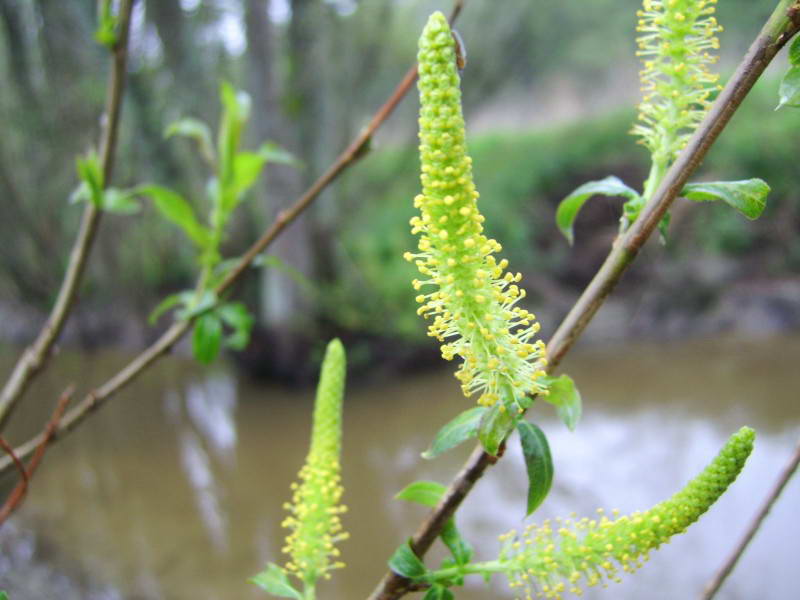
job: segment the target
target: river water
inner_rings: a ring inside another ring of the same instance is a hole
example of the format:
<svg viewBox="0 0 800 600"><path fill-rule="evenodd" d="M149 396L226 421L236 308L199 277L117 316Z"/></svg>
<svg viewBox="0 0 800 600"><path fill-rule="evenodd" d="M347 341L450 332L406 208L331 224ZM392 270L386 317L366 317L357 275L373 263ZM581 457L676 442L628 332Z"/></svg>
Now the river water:
<svg viewBox="0 0 800 600"><path fill-rule="evenodd" d="M245 381L223 364L206 369L170 356L48 453L21 512L0 531L0 584L16 599L232 600L267 597L245 581L269 561L281 562L283 503L305 455L314 390L297 391ZM757 446L742 476L700 522L655 554L639 573L606 590L590 590L588 598L665 599L695 598L745 527L800 436L800 336L762 339L720 339L677 344L640 344L577 350L563 366L579 384L584 400L584 417L575 433L567 432L547 405L535 406L530 414L549 435L556 469L553 491L532 520L575 513L590 515L599 507L629 511L646 508L671 495L711 459L729 434L745 424L758 430ZM344 522L352 537L341 546L348 567L318 589L321 600L364 599L384 572L387 556L416 527L426 510L391 499L395 493L417 478L448 482L472 448L462 447L431 462L419 458L440 425L468 406L449 368L439 372L350 386L346 398L343 472L349 509ZM793 480L719 598L795 598L800 585L800 478ZM459 513L458 522L482 559L491 559L498 549L497 535L523 524L526 482L520 453L511 445L505 458L480 481ZM74 381L85 390L124 363L127 357L106 353L92 356L62 355L31 394L43 415L66 382ZM488 588L478 580L456 593L459 600L512 597L500 579ZM34 428L34 415L21 414L13 426L20 438Z"/></svg>

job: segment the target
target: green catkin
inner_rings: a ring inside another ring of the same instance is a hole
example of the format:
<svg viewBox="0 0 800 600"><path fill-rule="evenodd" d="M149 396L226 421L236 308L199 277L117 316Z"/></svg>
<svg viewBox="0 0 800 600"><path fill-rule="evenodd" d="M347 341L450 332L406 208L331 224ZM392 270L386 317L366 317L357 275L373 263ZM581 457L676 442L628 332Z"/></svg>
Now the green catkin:
<svg viewBox="0 0 800 600"><path fill-rule="evenodd" d="M641 141L651 152L653 163L661 168L668 166L687 142L689 137L702 119L710 103L709 96L717 87L718 75L710 73L709 68L718 58L709 54L707 50L717 50L720 46L715 34L722 30L714 17L716 0L644 0L642 9L637 14L638 48L637 55L643 60L643 68L640 74L644 96L639 106L639 122L632 129L633 134L641 137Z"/></svg>
<svg viewBox="0 0 800 600"><path fill-rule="evenodd" d="M340 554L334 543L348 538L348 534L343 531L340 516L347 508L339 504L343 490L341 484L339 459L341 447L342 423L342 404L345 381L346 362L344 349L339 339L334 339L328 345L322 365L315 403L310 450L305 463L299 474L300 483L292 484L293 496L292 503L283 506L290 513L282 525L290 530L283 551L291 557L285 568L296 575L305 582L312 585L321 576L328 578L330 570L343 567L343 563L337 560Z"/></svg>
<svg viewBox="0 0 800 600"><path fill-rule="evenodd" d="M411 219L412 233L421 234L416 253L407 252L404 258L415 263L424 278L411 282L415 289L432 286L434 290L417 296L419 315L433 319L427 333L441 342L442 357L450 361L457 355L464 360L456 374L466 396L479 393L479 404L489 406L502 400L504 407L523 395L547 392L541 381L546 363L544 342L533 339L540 327L532 313L515 305L526 295L518 285L522 275L505 272L509 261L496 259L493 255L502 250L501 245L483 234L484 217L479 212L470 158L467 154L454 40L445 16L438 12L430 17L419 42L420 144L422 193L414 198L414 204L421 214Z"/></svg>
<svg viewBox="0 0 800 600"><path fill-rule="evenodd" d="M504 544L499 559L509 579L510 586L528 600L534 597L559 599L567 591L577 595L582 595L581 585L592 586L609 581L619 582L619 572L635 572L647 559L650 551L669 541L672 536L683 532L711 506L737 477L752 450L755 434L751 428L744 427L731 436L716 458L694 479L671 498L646 511L620 517L614 512L611 519L601 514L598 520L589 519L545 521L542 526L531 525L520 534L514 531L499 537Z"/></svg>

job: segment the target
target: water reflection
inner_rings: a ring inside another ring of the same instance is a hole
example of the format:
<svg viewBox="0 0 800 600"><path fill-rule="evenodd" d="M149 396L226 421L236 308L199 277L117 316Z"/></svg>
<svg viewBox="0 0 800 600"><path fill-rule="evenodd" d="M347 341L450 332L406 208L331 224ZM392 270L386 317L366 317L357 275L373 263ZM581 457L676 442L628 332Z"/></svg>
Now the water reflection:
<svg viewBox="0 0 800 600"><path fill-rule="evenodd" d="M277 387L253 387L220 368L208 372L170 358L47 456L21 518L0 532L0 586L11 587L12 598L241 599L266 597L245 582L268 561L281 562L283 504L306 452L314 390L292 393ZM642 346L577 354L564 366L582 387L586 414L576 434L568 432L544 405L533 413L550 438L557 471L553 491L536 515L537 520L571 513L592 514L596 508L644 509L672 494L713 457L729 434L745 423L758 430L757 448L740 480L698 524L654 555L642 571L620 585L588 594L588 598L663 599L694 597L747 524L799 435L796 390L800 385L800 337L763 341L719 340L674 346ZM417 525L425 509L391 500L396 491L418 478L448 482L471 449L462 447L432 462L418 459L439 426L467 406L450 371L349 389L345 408L343 472L349 513L345 525L352 537L342 548L348 567L320 589L320 599L345 600L365 597L384 571L387 556ZM800 535L800 481L792 481L720 598L791 598L800 587L800 572L796 567ZM512 444L506 457L480 481L460 512L458 522L483 559L491 559L498 549L497 535L522 524L526 487L522 457ZM460 600L510 596L500 579L489 590L477 581L457 595ZM36 393L53 397L68 374L53 372ZM83 370L99 378L121 360L101 358ZM32 592L24 580L34 580L55 593ZM70 574L58 586L42 572Z"/></svg>

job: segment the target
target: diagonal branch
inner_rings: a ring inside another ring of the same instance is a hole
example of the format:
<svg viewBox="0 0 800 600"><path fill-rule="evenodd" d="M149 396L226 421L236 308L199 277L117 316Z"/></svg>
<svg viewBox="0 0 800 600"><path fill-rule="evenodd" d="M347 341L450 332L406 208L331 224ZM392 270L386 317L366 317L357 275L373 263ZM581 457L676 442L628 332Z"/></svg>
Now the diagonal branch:
<svg viewBox="0 0 800 600"><path fill-rule="evenodd" d="M53 308L35 341L25 350L15 366L0 394L0 432L4 428L13 411L30 383L45 365L52 349L62 330L76 300L77 293L100 222L101 210L92 202L86 202L78 233L73 246L63 281ZM103 119L104 125L100 143L101 163L105 186L111 181L125 81L131 13L134 0L122 0L119 11L119 27L118 38L112 50L113 63L107 88L106 105Z"/></svg>
<svg viewBox="0 0 800 600"><path fill-rule="evenodd" d="M10 448L0 436L0 445L13 461L16 466L21 478L19 482L0 509L0 524L1 526L21 503L26 493L31 480L43 457L45 451L74 391L74 385L70 385L61 395L46 427L43 437L26 469L14 450Z"/></svg>
<svg viewBox="0 0 800 600"><path fill-rule="evenodd" d="M725 87L685 148L665 176L660 186L630 229L617 241L603 264L559 327L548 344L549 372L556 367L571 348L624 273L696 168L701 163L711 146L761 74L776 54L800 28L800 0L781 0ZM420 558L426 553L441 532L444 525L454 514L475 483L498 458L486 454L479 445L451 483L443 498L422 523L412 539L412 549ZM409 580L393 572L387 572L368 600L391 600L401 597L409 591Z"/></svg>
<svg viewBox="0 0 800 600"><path fill-rule="evenodd" d="M230 289L244 274L256 256L260 253L318 197L321 192L366 153L370 139L375 132L391 114L415 81L418 69L415 64L410 68L384 105L377 111L369 123L331 165L293 205L278 215L275 221L257 241L248 249L228 275L214 290L218 295ZM101 386L87 394L82 401L66 414L52 434L53 441L59 439L78 425L97 408L141 374L145 369L169 351L191 328L193 319L174 322L157 340ZM43 431L15 449L16 455L23 458L34 452L46 435ZM451 15L451 22L457 18L463 8L465 0L455 0ZM7 457L0 461L0 475L14 466L12 460Z"/></svg>

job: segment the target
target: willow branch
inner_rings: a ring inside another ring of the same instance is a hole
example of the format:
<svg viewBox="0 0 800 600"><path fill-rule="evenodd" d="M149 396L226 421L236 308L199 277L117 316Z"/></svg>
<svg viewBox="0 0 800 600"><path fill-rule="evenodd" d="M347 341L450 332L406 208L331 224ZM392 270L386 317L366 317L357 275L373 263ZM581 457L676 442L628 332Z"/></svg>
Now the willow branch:
<svg viewBox="0 0 800 600"><path fill-rule="evenodd" d="M241 279L256 256L260 253L319 196L321 192L366 153L371 137L391 114L415 81L418 69L415 64L406 74L385 103L378 110L368 124L336 159L332 164L292 206L281 212L273 223L265 232L242 256L237 264L215 290L218 296L228 290ZM101 386L88 394L66 414L52 435L54 441L71 431L101 405L131 382L174 346L191 328L193 320L189 319L176 322L152 344ZM33 453L44 438L45 432L38 434L15 449L16 455L23 458ZM451 16L451 22L457 18L463 8L464 0L455 0ZM7 457L0 461L0 475L14 466L11 459Z"/></svg>
<svg viewBox="0 0 800 600"><path fill-rule="evenodd" d="M702 162L711 146L769 63L780 49L800 28L800 0L781 0L729 81L688 143L665 176L661 184L636 221L624 235L618 239L601 267L559 327L548 344L549 371L553 371L574 344L634 259L697 166ZM498 458L486 454L479 445L472 453L463 467L451 483L439 504L431 511L412 538L411 546L415 553L422 558L441 532L444 525L454 514L475 483ZM409 580L393 572L387 572L368 600L392 600L402 596L409 591Z"/></svg>
<svg viewBox="0 0 800 600"><path fill-rule="evenodd" d="M75 303L78 291L100 222L101 210L92 202L86 201L78 233L71 251L68 265L55 303L46 321L36 339L21 355L0 394L0 431L2 431L29 384L45 365L55 342L58 338ZM100 156L104 185L108 185L112 175L126 73L131 11L135 0L122 0L119 11L120 20L117 40L112 49L112 67L108 83L100 144Z"/></svg>
<svg viewBox="0 0 800 600"><path fill-rule="evenodd" d="M727 578L733 570L749 544L757 533L772 507L783 491L785 487L800 465L800 442L798 442L793 454L774 484L759 510L743 536L723 565L706 587L699 599L704 600L710 600L715 597Z"/></svg>
<svg viewBox="0 0 800 600"><path fill-rule="evenodd" d="M44 435L35 452L27 468L23 465L15 450L11 449L0 436L0 445L13 461L20 475L20 480L0 509L0 524L1 526L21 503L26 493L31 480L43 457L45 451L73 393L75 386L70 386L62 394L45 429Z"/></svg>

